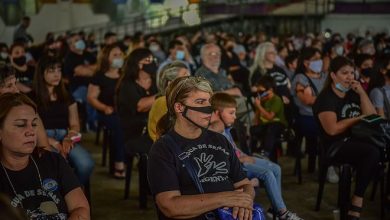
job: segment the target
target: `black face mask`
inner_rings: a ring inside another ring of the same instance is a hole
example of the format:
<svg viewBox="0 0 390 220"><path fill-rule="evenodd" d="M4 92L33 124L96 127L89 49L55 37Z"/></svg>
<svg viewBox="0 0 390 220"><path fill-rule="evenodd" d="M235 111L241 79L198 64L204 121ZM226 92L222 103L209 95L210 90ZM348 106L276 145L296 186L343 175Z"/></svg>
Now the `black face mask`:
<svg viewBox="0 0 390 220"><path fill-rule="evenodd" d="M210 114L214 111L213 110L212 106L198 107L187 106L183 104L185 107L185 108L182 114L184 118L185 118L193 124L198 127L202 129L207 129L209 125L206 128L201 126L197 124L188 117L187 114L188 109L194 111L206 114ZM210 122L209 123L210 125Z"/></svg>
<svg viewBox="0 0 390 220"><path fill-rule="evenodd" d="M18 66L22 66L26 64L26 57L24 56L20 56L22 57L13 58L13 62Z"/></svg>
<svg viewBox="0 0 390 220"><path fill-rule="evenodd" d="M153 76L156 75L158 68L157 64L154 62L149 63L151 64L143 64L142 70L148 73Z"/></svg>
<svg viewBox="0 0 390 220"><path fill-rule="evenodd" d="M362 68L361 73L363 76L368 78L372 76L374 72L373 68L366 68L364 69L363 70Z"/></svg>

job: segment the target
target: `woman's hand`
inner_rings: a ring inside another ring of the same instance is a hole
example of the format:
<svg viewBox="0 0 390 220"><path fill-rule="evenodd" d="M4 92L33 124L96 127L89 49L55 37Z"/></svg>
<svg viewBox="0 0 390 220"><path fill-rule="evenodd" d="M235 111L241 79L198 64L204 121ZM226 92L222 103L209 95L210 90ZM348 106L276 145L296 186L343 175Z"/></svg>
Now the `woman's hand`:
<svg viewBox="0 0 390 220"><path fill-rule="evenodd" d="M358 94L360 95L366 93L362 86L361 87L361 83L355 80L352 80L350 83L350 85L353 91L354 91Z"/></svg>
<svg viewBox="0 0 390 220"><path fill-rule="evenodd" d="M70 137L68 136L63 139L62 144L58 144L61 155L65 158L67 158L68 155L71 150L72 148L73 150L74 145Z"/></svg>
<svg viewBox="0 0 390 220"><path fill-rule="evenodd" d="M104 110L104 114L107 115L111 115L112 114L114 110L113 107L109 106L106 106Z"/></svg>

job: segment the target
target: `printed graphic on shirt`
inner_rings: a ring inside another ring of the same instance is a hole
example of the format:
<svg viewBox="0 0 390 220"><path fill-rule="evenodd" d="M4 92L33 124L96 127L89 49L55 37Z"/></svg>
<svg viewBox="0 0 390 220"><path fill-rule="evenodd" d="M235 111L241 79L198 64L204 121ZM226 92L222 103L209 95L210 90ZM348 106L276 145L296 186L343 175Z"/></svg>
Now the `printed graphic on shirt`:
<svg viewBox="0 0 390 220"><path fill-rule="evenodd" d="M51 179L45 179L43 182L43 188L46 190L40 189L35 189L22 191L24 192L16 195L11 201L11 205L14 207L23 206L25 209L28 217L32 220L63 220L67 219L67 214L63 213L59 213L58 207L60 202L60 200L55 192L58 188L58 184L55 180ZM31 201L41 201L39 205L35 207L30 206L27 208L25 207L27 203L31 203Z"/></svg>
<svg viewBox="0 0 390 220"><path fill-rule="evenodd" d="M354 103L348 103L343 106L341 112L341 118L352 118L360 116L360 106Z"/></svg>
<svg viewBox="0 0 390 220"><path fill-rule="evenodd" d="M178 158L182 160L187 157L193 158L196 164L197 174L199 179L201 183L216 183L225 181L229 178L228 175L228 169L227 165L226 158L230 156L230 153L224 148L220 146L216 146L209 144L208 145L204 144L199 144L188 149L182 153ZM201 152L198 151L201 150Z"/></svg>

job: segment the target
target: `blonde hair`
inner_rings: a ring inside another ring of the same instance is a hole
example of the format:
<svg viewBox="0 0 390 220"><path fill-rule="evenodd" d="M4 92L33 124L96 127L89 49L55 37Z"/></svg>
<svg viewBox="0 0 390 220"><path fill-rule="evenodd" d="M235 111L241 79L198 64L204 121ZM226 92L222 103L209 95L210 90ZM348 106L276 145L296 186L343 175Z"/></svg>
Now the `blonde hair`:
<svg viewBox="0 0 390 220"><path fill-rule="evenodd" d="M168 85L166 92L167 106L168 112L158 121L157 126L156 132L158 137L165 133L172 128L176 121L177 116L174 107L174 103L183 103L188 97L190 92L196 91L200 91L205 92L210 94L210 97L213 93L213 90L209 81L202 77L188 76L177 78Z"/></svg>
<svg viewBox="0 0 390 220"><path fill-rule="evenodd" d="M181 69L185 69L189 70L185 63L184 63L181 61L173 61L173 62L166 65L163 68L157 75L156 79L156 83L159 91L161 95L165 95L166 89L168 85L169 82L173 81L177 77L179 72Z"/></svg>
<svg viewBox="0 0 390 220"><path fill-rule="evenodd" d="M261 69L260 70L261 75L262 75L266 73L265 62L265 56L268 49L272 47L274 48L275 46L270 42L263 42L265 43L261 43L256 49L256 54L255 56L253 65L250 68L250 80L257 68Z"/></svg>

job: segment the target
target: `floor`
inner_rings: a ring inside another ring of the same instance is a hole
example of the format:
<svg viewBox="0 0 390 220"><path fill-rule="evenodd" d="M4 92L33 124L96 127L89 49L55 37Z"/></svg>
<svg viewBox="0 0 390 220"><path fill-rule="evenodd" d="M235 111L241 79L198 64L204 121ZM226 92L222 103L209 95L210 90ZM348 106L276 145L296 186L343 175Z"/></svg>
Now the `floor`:
<svg viewBox="0 0 390 220"><path fill-rule="evenodd" d="M124 180L118 180L109 176L107 167L101 167L101 140L99 145L94 144L95 133L84 134L83 145L91 152L96 163L95 169L91 181L91 208L93 220L113 220L126 219L147 220L156 219L156 214L152 196L149 197L148 206L148 210L140 210L138 206L138 174L136 169L134 169L131 184L130 198L127 200L123 200L124 188ZM282 156L280 162L283 173L283 177L282 181L283 187L283 197L288 209L299 214L299 216L307 220L315 219L328 220L334 219L332 211L336 209L337 193L337 184L326 184L320 212L314 211L314 206L318 189L317 174L308 174L305 169L306 160L303 161L303 184L298 184L296 177L292 175L294 162L293 158ZM380 210L379 193L378 191L375 200L371 201L367 198L365 202L362 217L363 220L380 220ZM256 201L266 208L270 207L266 194L263 189L257 189ZM366 194L366 198L371 194L371 185Z"/></svg>

